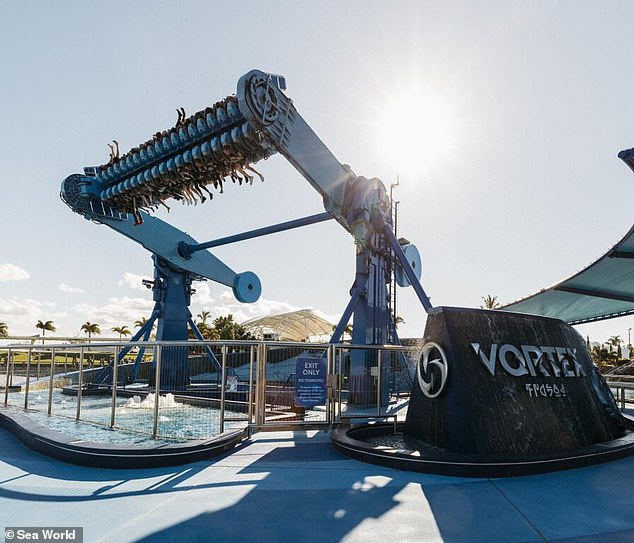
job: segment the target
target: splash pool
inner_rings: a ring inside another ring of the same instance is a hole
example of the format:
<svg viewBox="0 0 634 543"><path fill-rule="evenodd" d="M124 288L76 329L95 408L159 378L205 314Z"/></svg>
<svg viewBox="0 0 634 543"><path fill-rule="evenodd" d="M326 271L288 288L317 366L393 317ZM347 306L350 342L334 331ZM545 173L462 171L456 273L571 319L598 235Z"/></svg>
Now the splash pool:
<svg viewBox="0 0 634 543"><path fill-rule="evenodd" d="M207 404L195 405L184 403L172 394L159 395L159 411L156 440L152 438L155 401L155 395L151 393L146 395L134 395L130 397L118 397L116 401L114 427L110 428L112 413L112 399L110 395L92 396L84 396L81 400L81 420L76 421L77 398L64 395L59 389L55 389L52 394L51 415L47 415L48 391L36 390L29 393L28 410L23 413L42 426L73 438L86 441L124 445L155 445L184 442L212 438L220 434L220 412L215 406ZM24 406L24 392L11 394L11 405ZM225 423L225 429L235 429L247 427L245 422L229 421ZM230 418L240 418L241 412L226 410L225 414Z"/></svg>

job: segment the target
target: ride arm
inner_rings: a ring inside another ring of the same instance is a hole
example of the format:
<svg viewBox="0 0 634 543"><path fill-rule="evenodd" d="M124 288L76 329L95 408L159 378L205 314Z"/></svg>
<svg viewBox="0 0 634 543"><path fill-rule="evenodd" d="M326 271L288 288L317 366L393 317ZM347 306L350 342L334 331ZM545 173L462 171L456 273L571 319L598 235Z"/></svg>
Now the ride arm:
<svg viewBox="0 0 634 543"><path fill-rule="evenodd" d="M283 78L255 70L244 75L238 82L237 93L187 118L181 108L176 125L121 156L116 140L108 164L85 169L85 175L72 175L62 185L62 199L74 210L97 222L107 225L141 244L177 268L225 284L232 284L235 293L237 280L253 291L257 278L249 272L237 275L209 253L197 250L195 258L188 259L187 251L178 252L178 248L200 245L184 233L145 213L172 198L191 204L214 197L207 187L211 185L222 193L223 182L230 178L234 182L250 184L259 173L252 168L253 164L278 152L284 156L322 196L326 211L351 233L360 247L370 247L375 234L382 235L385 225L392 225L391 203L384 185L379 179L356 176L349 167L339 162L296 110L292 102L283 92ZM406 268L410 264L396 251L401 267Z"/></svg>
<svg viewBox="0 0 634 543"><path fill-rule="evenodd" d="M261 292L261 285L256 275L251 272L237 273L208 251L199 251L186 260L178 252L178 243L197 244L195 239L179 229L163 221L144 212L140 212L143 220L139 225L130 213L122 213L82 192L82 187L91 187L91 176L75 174L68 177L62 185L62 198L69 207L93 222L103 224L145 247L149 251L163 259L173 269L191 274L196 278L208 279L232 288L235 296L239 301L249 303L257 300Z"/></svg>
<svg viewBox="0 0 634 543"><path fill-rule="evenodd" d="M392 228L391 203L383 182L376 178L369 179L355 175L349 166L340 163L297 111L292 102L283 92L284 86L282 77L254 70L242 76L238 83L237 94L238 107L243 117L251 124L262 145L269 145L286 158L322 196L325 209L352 234L358 244L364 246L368 244L373 234L385 235L396 259L427 312L433 307L419 282L417 273L395 237Z"/></svg>
<svg viewBox="0 0 634 543"><path fill-rule="evenodd" d="M356 176L349 166L340 163L297 111L292 102L282 91L281 77L254 70L239 78L237 90L237 99L240 112L253 127L264 145L270 145L290 162L322 196L325 209L359 241L367 236L367 222L391 222L389 198L382 182L376 178L370 179Z"/></svg>

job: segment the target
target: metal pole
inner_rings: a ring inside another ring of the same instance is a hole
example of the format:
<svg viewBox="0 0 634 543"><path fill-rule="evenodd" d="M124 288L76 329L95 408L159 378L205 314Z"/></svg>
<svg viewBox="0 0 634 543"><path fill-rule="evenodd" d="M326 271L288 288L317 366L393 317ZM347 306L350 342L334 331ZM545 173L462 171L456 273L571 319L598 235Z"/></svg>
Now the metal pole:
<svg viewBox="0 0 634 543"><path fill-rule="evenodd" d="M152 438L157 438L158 428L159 404L160 392L160 379L161 359L161 355L162 345L155 345L155 360L156 364L155 373L155 394L154 417L153 425Z"/></svg>
<svg viewBox="0 0 634 543"><path fill-rule="evenodd" d="M398 315L398 308L397 310L398 303L397 296L398 292L395 273L392 273L393 303L392 312L393 310L393 316L394 322ZM398 206L399 202L394 202L394 233L397 238L398 236L397 230L398 228ZM397 185L400 184L400 181L397 174ZM396 324L395 327L396 330Z"/></svg>
<svg viewBox="0 0 634 543"><path fill-rule="evenodd" d="M13 356L12 359L11 370L9 375L9 379L8 383L5 383L9 388L13 386L13 379L15 370L14 363L15 356Z"/></svg>
<svg viewBox="0 0 634 543"><path fill-rule="evenodd" d="M31 347L28 347L27 356L27 366L26 377L25 388L24 409L27 410L28 408L28 403L30 383L30 372L31 360L32 356L31 351L32 351Z"/></svg>
<svg viewBox="0 0 634 543"><path fill-rule="evenodd" d="M410 283L418 297L426 312L429 312L433 307L429 298L425 292L402 249L389 224L385 223L383 229L383 231L395 254L397 260L400 264Z"/></svg>
<svg viewBox="0 0 634 543"><path fill-rule="evenodd" d="M376 387L377 389L376 400L377 398L377 416L381 416L381 397L382 375L382 351L380 348L378 351L378 364L377 368L378 370Z"/></svg>
<svg viewBox="0 0 634 543"><path fill-rule="evenodd" d="M326 399L325 401L326 423L330 425L331 423L331 404L332 388L331 367L331 346L329 345L326 350Z"/></svg>
<svg viewBox="0 0 634 543"><path fill-rule="evenodd" d="M253 407L254 399L253 394L254 390L253 377L253 368L255 357L255 346L251 344L250 349L249 374L248 385L248 426L253 422Z"/></svg>
<svg viewBox="0 0 634 543"><path fill-rule="evenodd" d="M256 381L256 395L255 418L255 423L257 427L263 426L265 419L265 401L266 397L265 390L266 385L264 376L266 369L266 347L264 343L259 343L258 348L259 353L258 357Z"/></svg>
<svg viewBox="0 0 634 543"><path fill-rule="evenodd" d="M342 392L344 380L343 375L343 349L339 347L339 356L338 379L338 393L337 397L338 409L338 416L340 422L342 413Z"/></svg>
<svg viewBox="0 0 634 543"><path fill-rule="evenodd" d="M268 347L265 342L262 345L262 351L263 355L262 357L261 388L261 419L263 426L266 422L266 399L267 379L266 370L267 372L268 354Z"/></svg>
<svg viewBox="0 0 634 543"><path fill-rule="evenodd" d="M338 343L342 341L342 337L345 329L360 299L360 295L357 291L350 299L335 330L334 330L329 343Z"/></svg>
<svg viewBox="0 0 634 543"><path fill-rule="evenodd" d="M7 359L5 377L5 388L4 403L5 407L6 407L8 403L9 381L9 376L10 366L12 355L10 347L7 352Z"/></svg>
<svg viewBox="0 0 634 543"><path fill-rule="evenodd" d="M118 358L120 347L116 346L115 348L113 365L112 378L112 394L111 413L111 417L110 426L112 429L115 425L116 408L117 388L118 364Z"/></svg>
<svg viewBox="0 0 634 543"><path fill-rule="evenodd" d="M225 395L226 375L227 353L227 346L223 344L222 349L221 383L220 410L220 433L224 433L224 429L225 405Z"/></svg>
<svg viewBox="0 0 634 543"><path fill-rule="evenodd" d="M52 401L54 380L55 358L55 350L53 347L51 350L51 359L49 379L49 388L48 403L48 407L47 412L50 416L52 412Z"/></svg>
<svg viewBox="0 0 634 543"><path fill-rule="evenodd" d="M327 407L326 411L327 415L327 421L328 425L332 425L334 418L334 395L332 391L333 382L330 382L331 387L327 387ZM332 380L334 375L333 366L333 361L334 345L329 345L327 351L327 376Z"/></svg>
<svg viewBox="0 0 634 543"><path fill-rule="evenodd" d="M178 244L178 251L181 257L189 259L193 253L206 249L220 246L280 232L329 220L335 218L328 211L323 213L301 218L270 226L214 240L197 244L189 244L182 242Z"/></svg>
<svg viewBox="0 0 634 543"><path fill-rule="evenodd" d="M81 412L82 391L83 383L83 377L84 355L84 348L82 345L80 348L80 355L78 376L77 387L77 403L76 420L80 420Z"/></svg>

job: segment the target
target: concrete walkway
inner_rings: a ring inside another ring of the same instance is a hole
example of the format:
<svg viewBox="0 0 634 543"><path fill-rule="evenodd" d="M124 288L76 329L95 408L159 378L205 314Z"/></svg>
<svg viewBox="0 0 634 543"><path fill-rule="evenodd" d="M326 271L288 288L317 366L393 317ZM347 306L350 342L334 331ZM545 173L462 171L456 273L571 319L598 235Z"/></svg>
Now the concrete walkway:
<svg viewBox="0 0 634 543"><path fill-rule="evenodd" d="M509 479L463 479L404 472L362 463L343 457L331 450L328 435L322 431L261 433L226 457L179 467L137 470L111 470L80 467L61 463L28 450L7 431L0 430L0 526L83 526L85 542L265 542L470 542L538 542L545 541L594 543L634 541L634 457L593 467L551 474Z"/></svg>

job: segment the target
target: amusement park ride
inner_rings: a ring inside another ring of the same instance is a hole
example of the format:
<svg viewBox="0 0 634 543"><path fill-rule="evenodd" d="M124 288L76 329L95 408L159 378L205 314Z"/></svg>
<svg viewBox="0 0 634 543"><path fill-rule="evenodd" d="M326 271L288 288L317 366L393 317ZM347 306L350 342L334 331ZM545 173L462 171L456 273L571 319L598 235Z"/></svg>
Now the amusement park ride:
<svg viewBox="0 0 634 543"><path fill-rule="evenodd" d="M341 164L312 130L285 94L284 77L253 70L240 78L235 94L187 118L181 109L175 127L156 134L152 139L120 156L118 143L112 146L109 163L100 166L84 168L84 174L72 174L63 181L60 197L72 210L97 223L104 224L145 247L153 255L154 279L146 285L153 289L154 309L149 319L131 341L147 340L156 320L158 341L186 341L188 325L198 338L202 339L189 311L192 281L206 279L231 287L236 299L243 303L257 302L261 292L260 280L252 271L237 273L206 249L220 245L333 219L353 235L356 245L356 276L350 292L351 298L330 341L339 342L350 319L354 315L352 343L363 345L398 343L388 286L394 277L398 285L413 287L425 310L431 309L431 303L420 283L421 260L416 246L395 236L391 202L382 181L358 176L346 165ZM252 183L255 176L261 177L252 165L276 153L283 155L322 196L326 212L205 243L198 243L186 233L148 213L171 198L191 203L214 198L210 186L222 192L226 178L239 183ZM163 355L161 381L181 388L188 384L187 356L184 350L175 347ZM370 354L359 351L352 355L350 370L351 391L371 390ZM364 402L352 392L351 401Z"/></svg>
<svg viewBox="0 0 634 543"><path fill-rule="evenodd" d="M235 94L189 117L180 109L176 125L121 156L116 141L108 163L65 178L60 196L72 210L99 224L104 224L145 247L153 256L155 280L147 282L153 291L154 311L132 341L147 340L156 321L158 341L185 341L188 327L202 340L189 311L193 280L208 279L230 287L239 302L255 302L261 294L260 280L252 271L237 273L206 249L335 218L354 238L356 246L356 273L349 300L330 342L339 343L348 322L353 316L353 345L398 344L390 293L393 278L400 287L412 286L428 316L407 415L400 427L409 440L392 451L366 444L361 437L393 432L393 425L373 425L334 432L334 447L352 456L407 469L484 476L530 473L589 464L634 453L634 423L621 414L609 389L593 365L583 339L567 322L548 312L548 307L571 307L572 302L562 296L593 296L613 301L616 295L592 288L607 273L616 285L634 286L634 271L624 263L632 255L630 236L603 259L569 281L498 311L432 306L420 282L421 259L415 246L395 236L392 203L381 180L356 176L350 167L340 163L311 129L286 95L284 77L253 70L240 78ZM149 213L172 198L189 204L213 198L211 187L222 192L225 179L246 184L261 176L252 165L277 153L285 157L322 196L326 212L203 243ZM372 351L354 348L350 355L348 404L362 406L373 402L377 385L371 372L377 364ZM174 390L184 390L189 383L188 349L179 345L162 348L160 380ZM634 307L609 307L601 315L634 311ZM412 438L423 444L418 452L407 453ZM143 352L140 348L132 378L136 377ZM634 296L619 297L619 303L634 303ZM621 157L631 165L631 151Z"/></svg>

